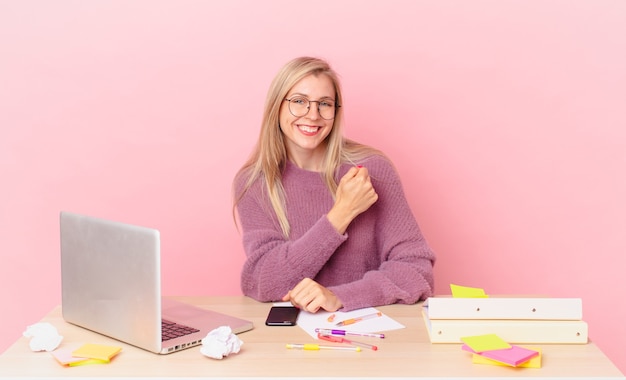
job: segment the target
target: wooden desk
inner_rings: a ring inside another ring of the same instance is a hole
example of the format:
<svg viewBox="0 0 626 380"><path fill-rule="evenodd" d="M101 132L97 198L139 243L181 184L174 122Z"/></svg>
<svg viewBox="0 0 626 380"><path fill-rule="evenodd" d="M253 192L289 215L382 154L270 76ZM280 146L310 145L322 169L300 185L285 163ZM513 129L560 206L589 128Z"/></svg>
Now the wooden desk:
<svg viewBox="0 0 626 380"><path fill-rule="evenodd" d="M378 351L365 350L361 352L339 351L306 351L285 349L285 343L311 343L315 341L299 327L267 327L263 323L270 306L245 297L174 297L181 300L253 321L255 328L238 336L244 341L241 352L219 360L207 358L195 347L168 355L157 355L111 339L64 322L59 306L41 320L53 324L64 338L61 346L88 343L119 345L124 349L110 364L63 367L47 352L31 352L26 338L21 338L0 356L0 378L48 378L56 379L76 377L85 378L191 378L195 377L218 378L300 378L304 377L331 378L349 377L353 379L402 377L408 379L441 378L499 378L506 377L529 378L625 378L595 344L577 345L543 345L543 365L541 369L517 368L472 364L471 356L455 344L430 344L420 312L421 305L393 305L378 308L407 327L406 329L387 331L385 339L375 341L379 347Z"/></svg>

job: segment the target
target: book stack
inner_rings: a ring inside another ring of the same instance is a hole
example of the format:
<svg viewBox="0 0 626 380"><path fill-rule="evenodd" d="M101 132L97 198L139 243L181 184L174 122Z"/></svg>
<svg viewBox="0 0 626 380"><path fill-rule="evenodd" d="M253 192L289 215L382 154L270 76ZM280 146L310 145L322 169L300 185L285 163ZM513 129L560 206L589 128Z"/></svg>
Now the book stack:
<svg viewBox="0 0 626 380"><path fill-rule="evenodd" d="M445 297L430 297L423 305L422 314L432 343L462 343L461 337L495 334L510 343L523 344L586 344L588 340L588 324L582 320L582 300L578 298L535 298L513 297L461 298Z"/></svg>

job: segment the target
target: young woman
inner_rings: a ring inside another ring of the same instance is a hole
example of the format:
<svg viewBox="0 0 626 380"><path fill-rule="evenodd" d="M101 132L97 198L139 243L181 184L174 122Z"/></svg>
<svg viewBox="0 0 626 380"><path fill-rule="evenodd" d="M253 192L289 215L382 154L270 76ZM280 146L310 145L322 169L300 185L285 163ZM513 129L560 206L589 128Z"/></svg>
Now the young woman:
<svg viewBox="0 0 626 380"><path fill-rule="evenodd" d="M342 97L338 77L325 60L308 57L301 57L288 62L275 77L268 92L259 139L251 156L236 175L234 182L234 206L238 213L247 258L241 274L241 286L244 294L260 301L290 301L293 305L309 312L341 310L345 311L395 303L413 303L432 295L434 254L423 237L405 198L400 180L392 164L380 151L344 138L342 134Z"/></svg>

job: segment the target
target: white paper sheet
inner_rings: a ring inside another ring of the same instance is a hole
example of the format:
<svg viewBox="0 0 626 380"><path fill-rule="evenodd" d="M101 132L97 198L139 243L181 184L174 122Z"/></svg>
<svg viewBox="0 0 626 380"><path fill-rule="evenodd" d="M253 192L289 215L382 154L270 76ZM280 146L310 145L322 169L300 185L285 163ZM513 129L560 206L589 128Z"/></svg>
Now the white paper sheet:
<svg viewBox="0 0 626 380"><path fill-rule="evenodd" d="M317 338L316 328L333 329L340 329L350 331L376 333L405 328L405 326L383 313L381 317L373 318L361 321L347 326L341 327L336 326L337 323L344 320L363 316L379 312L379 310L370 307L346 312L329 312L321 310L316 313L310 313L302 310L298 316L297 325L314 338ZM291 302L282 302L273 304L276 306L291 306ZM328 317L335 313L334 322L328 322Z"/></svg>

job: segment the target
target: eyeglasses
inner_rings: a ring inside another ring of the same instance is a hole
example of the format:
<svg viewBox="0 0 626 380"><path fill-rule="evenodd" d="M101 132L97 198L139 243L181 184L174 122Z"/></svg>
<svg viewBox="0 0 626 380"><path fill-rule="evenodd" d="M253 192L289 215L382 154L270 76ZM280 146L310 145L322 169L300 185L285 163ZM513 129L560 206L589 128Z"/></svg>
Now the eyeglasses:
<svg viewBox="0 0 626 380"><path fill-rule="evenodd" d="M301 117L307 115L310 110L311 103L317 103L317 109L320 116L321 117L326 120L330 120L334 119L336 112L336 108L340 107L340 105L335 103L335 101L331 99L324 99L317 101L313 101L301 96L297 96L290 99L285 99L283 100L289 102L289 110L292 115L296 117Z"/></svg>

